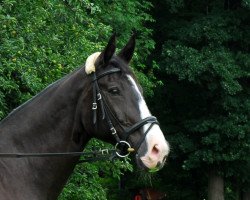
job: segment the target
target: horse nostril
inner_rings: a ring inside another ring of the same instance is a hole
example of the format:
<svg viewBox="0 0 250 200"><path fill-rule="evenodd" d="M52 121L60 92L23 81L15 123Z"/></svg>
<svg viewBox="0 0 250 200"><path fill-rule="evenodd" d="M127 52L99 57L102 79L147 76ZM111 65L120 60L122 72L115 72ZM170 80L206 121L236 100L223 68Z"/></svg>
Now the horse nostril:
<svg viewBox="0 0 250 200"><path fill-rule="evenodd" d="M153 155L157 155L159 153L159 149L158 145L154 145L154 147L152 149L152 153Z"/></svg>

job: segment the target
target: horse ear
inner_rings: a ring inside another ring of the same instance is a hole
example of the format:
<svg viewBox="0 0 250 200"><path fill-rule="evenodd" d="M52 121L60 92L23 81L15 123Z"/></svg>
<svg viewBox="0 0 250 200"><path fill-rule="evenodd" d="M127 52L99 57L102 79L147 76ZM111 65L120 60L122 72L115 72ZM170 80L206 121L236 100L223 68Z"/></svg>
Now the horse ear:
<svg viewBox="0 0 250 200"><path fill-rule="evenodd" d="M129 63L132 58L134 52L135 46L135 34L133 34L128 42L119 53L118 56L123 59L126 63Z"/></svg>
<svg viewBox="0 0 250 200"><path fill-rule="evenodd" d="M108 43L104 50L99 56L95 63L95 66L103 66L107 65L110 60L115 52L116 46L116 34L113 34L110 38Z"/></svg>

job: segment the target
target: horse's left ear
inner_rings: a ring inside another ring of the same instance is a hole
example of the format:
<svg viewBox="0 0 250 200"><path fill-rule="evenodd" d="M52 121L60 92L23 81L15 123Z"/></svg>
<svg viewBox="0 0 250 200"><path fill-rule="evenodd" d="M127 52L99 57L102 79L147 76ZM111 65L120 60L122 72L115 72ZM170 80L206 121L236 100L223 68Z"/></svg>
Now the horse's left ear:
<svg viewBox="0 0 250 200"><path fill-rule="evenodd" d="M129 63L132 58L135 48L135 34L133 34L128 42L125 46L118 54L119 57L123 59L126 63Z"/></svg>

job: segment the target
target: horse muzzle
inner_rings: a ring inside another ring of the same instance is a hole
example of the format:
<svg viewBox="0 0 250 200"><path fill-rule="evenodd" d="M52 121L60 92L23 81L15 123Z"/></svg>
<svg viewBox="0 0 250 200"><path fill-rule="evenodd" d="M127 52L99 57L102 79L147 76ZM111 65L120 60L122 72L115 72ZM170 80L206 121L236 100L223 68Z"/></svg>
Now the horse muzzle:
<svg viewBox="0 0 250 200"><path fill-rule="evenodd" d="M164 141L159 141L159 143L153 143L145 141L145 145L147 145L147 150L145 151L140 151L140 150L137 152L136 159L138 166L143 169L150 172L154 172L159 170L163 167L166 162L167 157L169 153L169 147L168 142Z"/></svg>

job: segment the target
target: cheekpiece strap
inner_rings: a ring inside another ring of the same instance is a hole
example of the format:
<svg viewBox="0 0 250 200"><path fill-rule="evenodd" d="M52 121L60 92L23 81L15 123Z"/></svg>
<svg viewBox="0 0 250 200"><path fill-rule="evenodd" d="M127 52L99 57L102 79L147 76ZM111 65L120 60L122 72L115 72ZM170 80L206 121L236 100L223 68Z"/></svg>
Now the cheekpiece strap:
<svg viewBox="0 0 250 200"><path fill-rule="evenodd" d="M97 81L98 80L96 76L96 74L94 71L93 76L93 82L94 80L93 87L93 102L92 106L93 114L93 123L96 124L97 120L97 116L98 102L100 102L101 109L102 115L102 119L105 119L105 114L104 105L102 99L102 95L98 84Z"/></svg>
<svg viewBox="0 0 250 200"><path fill-rule="evenodd" d="M92 105L93 115L93 124L96 124L97 120L97 105L98 107L96 99L97 95L96 82L96 80L93 85L93 101ZM93 79L96 79L96 75L97 74L93 73Z"/></svg>
<svg viewBox="0 0 250 200"><path fill-rule="evenodd" d="M100 104L102 114L102 118L103 120L106 119L108 125L111 133L114 137L117 142L120 142L120 140L114 127L109 115L108 111L104 102L104 98L101 93L101 91L98 84L98 80L103 77L109 74L110 74L122 71L121 70L117 68L113 68L113 69L106 71L99 75L96 75L96 72L91 73L93 74L93 102L92 106L93 114L93 122L95 126L97 122L97 113L98 107Z"/></svg>

